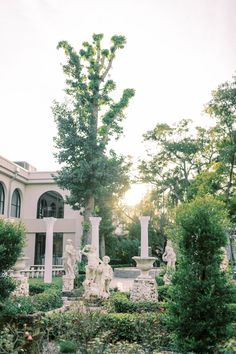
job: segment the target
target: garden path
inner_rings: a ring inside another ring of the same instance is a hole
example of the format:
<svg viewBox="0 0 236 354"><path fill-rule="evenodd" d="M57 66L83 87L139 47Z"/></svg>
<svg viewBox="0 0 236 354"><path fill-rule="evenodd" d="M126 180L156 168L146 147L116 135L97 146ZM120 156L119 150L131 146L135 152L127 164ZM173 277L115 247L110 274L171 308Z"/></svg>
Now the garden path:
<svg viewBox="0 0 236 354"><path fill-rule="evenodd" d="M117 288L121 291L126 291L124 292L130 291L133 285L134 279L135 278L124 278L114 277L111 282L110 287L113 288Z"/></svg>

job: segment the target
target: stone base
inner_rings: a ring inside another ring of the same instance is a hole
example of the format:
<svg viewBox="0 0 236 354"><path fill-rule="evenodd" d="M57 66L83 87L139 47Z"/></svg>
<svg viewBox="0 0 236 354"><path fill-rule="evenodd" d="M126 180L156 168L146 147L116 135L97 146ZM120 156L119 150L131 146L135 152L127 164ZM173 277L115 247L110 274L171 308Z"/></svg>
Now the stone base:
<svg viewBox="0 0 236 354"><path fill-rule="evenodd" d="M130 297L131 301L158 301L158 298L157 287L155 279L147 278L138 278L134 280L134 282L133 287L131 291Z"/></svg>
<svg viewBox="0 0 236 354"><path fill-rule="evenodd" d="M74 288L74 277L69 276L65 275L61 278L63 278L63 286L62 290L63 294L65 292L71 292Z"/></svg>
<svg viewBox="0 0 236 354"><path fill-rule="evenodd" d="M13 274L12 278L16 281L16 289L13 291L12 295L15 296L28 296L29 294L29 288L28 277L23 275L18 276L20 275L14 276Z"/></svg>

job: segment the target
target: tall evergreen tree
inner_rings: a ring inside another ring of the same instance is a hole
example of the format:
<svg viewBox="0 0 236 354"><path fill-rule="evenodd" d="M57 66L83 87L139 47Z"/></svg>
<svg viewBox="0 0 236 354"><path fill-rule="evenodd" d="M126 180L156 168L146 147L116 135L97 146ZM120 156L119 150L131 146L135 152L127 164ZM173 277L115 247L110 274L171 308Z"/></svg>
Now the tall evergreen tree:
<svg viewBox="0 0 236 354"><path fill-rule="evenodd" d="M220 266L222 259L222 247L226 246L226 236L225 232L226 222L226 215L224 203L215 200L212 196L204 196L206 197L197 198L190 203L183 204L177 211L175 235L178 234L179 248L179 263L175 274L171 291L171 300L169 306L169 323L177 348L184 353L188 352L201 353L214 353L217 345L222 340L226 340L230 323L232 319L228 304L231 302L231 289L225 272L221 270Z"/></svg>
<svg viewBox="0 0 236 354"><path fill-rule="evenodd" d="M94 34L92 44L85 42L78 54L71 45L65 41L59 42L58 47L63 49L67 58L67 63L62 67L67 78L65 91L67 95L64 103L54 102L53 111L58 130L58 134L54 141L58 151L56 155L58 162L63 165L55 179L59 186L70 191L67 201L74 209L83 209L85 223L95 210L100 196L104 194L107 190L116 195L123 192L127 187L129 179L127 173L129 164L124 157L119 156L113 151L108 152L108 145L111 138L118 139L123 132L122 123L124 116L124 111L134 93L134 89L125 89L118 101L113 100L112 93L116 87L115 82L109 77L112 66L118 50L124 48L126 41L125 37L116 35L111 38L111 46L108 50L102 48L101 43L103 38L103 34ZM86 241L90 241L90 234L88 233Z"/></svg>

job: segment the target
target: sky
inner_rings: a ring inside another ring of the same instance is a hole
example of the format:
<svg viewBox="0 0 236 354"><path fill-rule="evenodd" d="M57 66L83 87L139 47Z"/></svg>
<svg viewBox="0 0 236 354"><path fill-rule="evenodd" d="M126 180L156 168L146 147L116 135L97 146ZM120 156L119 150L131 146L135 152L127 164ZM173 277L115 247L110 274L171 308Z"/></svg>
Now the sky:
<svg viewBox="0 0 236 354"><path fill-rule="evenodd" d="M127 110L124 125L124 136L113 148L126 155L134 156L134 161L145 154L141 136L148 130L153 129L157 123L165 122L171 124L183 118L189 118L201 126L209 119L202 114L203 107L210 99L212 90L222 83L231 79L236 69L236 0L0 0L0 41L1 45L0 66L0 118L1 122L0 155L12 161L22 160L26 161L42 171L52 171L60 168L54 157L53 137L58 134L51 109L53 100L64 101L65 76L62 71L63 53L56 49L59 41L66 40L78 51L81 47L82 42L91 40L93 33L104 33L104 46L109 46L111 37L115 34L125 35L127 42L125 48L118 53L113 65L111 76L116 82L118 95L124 88L134 88L136 93Z"/></svg>

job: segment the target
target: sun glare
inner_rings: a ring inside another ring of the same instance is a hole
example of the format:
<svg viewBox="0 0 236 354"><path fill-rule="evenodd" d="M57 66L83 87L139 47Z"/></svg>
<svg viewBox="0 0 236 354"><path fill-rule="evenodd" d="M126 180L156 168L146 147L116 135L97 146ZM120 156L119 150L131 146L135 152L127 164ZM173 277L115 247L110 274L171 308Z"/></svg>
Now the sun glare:
<svg viewBox="0 0 236 354"><path fill-rule="evenodd" d="M147 185L143 184L132 184L130 189L126 192L123 198L124 205L125 204L129 206L134 206L139 203L147 192L148 190Z"/></svg>

